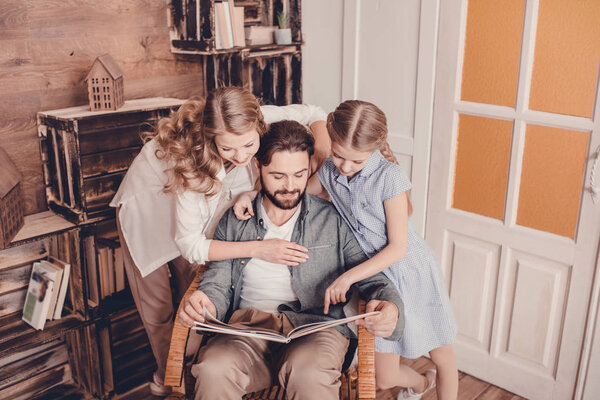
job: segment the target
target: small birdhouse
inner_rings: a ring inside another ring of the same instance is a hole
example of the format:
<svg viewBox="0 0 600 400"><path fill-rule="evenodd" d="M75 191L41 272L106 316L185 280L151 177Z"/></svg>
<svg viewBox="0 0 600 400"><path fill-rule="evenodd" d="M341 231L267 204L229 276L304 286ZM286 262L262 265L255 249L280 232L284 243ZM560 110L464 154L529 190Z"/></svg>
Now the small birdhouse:
<svg viewBox="0 0 600 400"><path fill-rule="evenodd" d="M4 151L0 148L0 249L6 248L16 234L22 227L24 222L23 203L20 181L20 175L19 173Z"/></svg>
<svg viewBox="0 0 600 400"><path fill-rule="evenodd" d="M124 93L123 80L124 73L115 60L108 53L96 58L86 78L88 86L88 97L91 111L117 110L124 102L123 91Z"/></svg>

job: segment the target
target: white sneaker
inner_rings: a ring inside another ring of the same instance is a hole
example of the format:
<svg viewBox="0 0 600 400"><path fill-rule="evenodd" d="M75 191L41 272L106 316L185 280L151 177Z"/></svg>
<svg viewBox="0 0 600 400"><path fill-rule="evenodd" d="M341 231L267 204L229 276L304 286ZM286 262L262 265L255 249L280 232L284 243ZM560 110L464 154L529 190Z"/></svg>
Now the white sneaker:
<svg viewBox="0 0 600 400"><path fill-rule="evenodd" d="M416 400L420 399L426 392L435 387L436 383L436 373L437 373L435 369L430 369L425 372L425 376L427 377L428 381L428 385L423 392L415 393L412 388L402 389L398 394L397 400Z"/></svg>

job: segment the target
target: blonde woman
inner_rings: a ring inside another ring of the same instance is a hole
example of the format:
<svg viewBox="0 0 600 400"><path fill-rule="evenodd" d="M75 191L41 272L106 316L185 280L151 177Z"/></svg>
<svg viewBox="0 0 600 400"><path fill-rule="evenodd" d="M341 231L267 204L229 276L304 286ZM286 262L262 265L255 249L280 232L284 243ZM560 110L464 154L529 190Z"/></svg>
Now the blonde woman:
<svg viewBox="0 0 600 400"><path fill-rule="evenodd" d="M110 206L117 207L117 226L124 254L126 272L135 303L148 336L157 365L150 387L153 394L164 397L171 391L163 383L174 313L173 298L179 300L194 277L195 266L209 261L246 257L257 257L272 262L295 265L307 259L307 249L294 243L282 240L260 240L238 243L215 241L211 240L215 227L223 213L232 205L237 195L253 188L258 175L252 158L258 149L260 136L267 130L267 123L290 118L311 127L322 152L320 159L324 159L330 149L324 122L326 115L318 106L301 105L260 107L255 97L246 90L236 86L212 90L204 100L189 100L167 118L163 118L130 167ZM169 276L172 276L177 293L173 297Z"/></svg>

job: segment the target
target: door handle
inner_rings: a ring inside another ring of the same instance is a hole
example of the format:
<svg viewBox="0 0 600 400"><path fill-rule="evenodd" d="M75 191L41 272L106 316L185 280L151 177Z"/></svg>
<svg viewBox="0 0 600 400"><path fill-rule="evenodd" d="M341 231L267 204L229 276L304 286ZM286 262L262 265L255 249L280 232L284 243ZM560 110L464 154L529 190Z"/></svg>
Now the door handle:
<svg viewBox="0 0 600 400"><path fill-rule="evenodd" d="M596 174L600 172L598 172L598 166L600 163L600 144L596 149L594 157L594 162L591 169L590 176L590 183L592 195L592 199L594 203L597 203L600 198L600 185L596 181Z"/></svg>

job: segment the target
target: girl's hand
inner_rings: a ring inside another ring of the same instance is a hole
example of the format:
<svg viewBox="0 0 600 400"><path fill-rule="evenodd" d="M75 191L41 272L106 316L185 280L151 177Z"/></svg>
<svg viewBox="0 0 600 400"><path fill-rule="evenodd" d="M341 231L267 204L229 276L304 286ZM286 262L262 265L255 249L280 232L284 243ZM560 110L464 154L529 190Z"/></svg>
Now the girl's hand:
<svg viewBox="0 0 600 400"><path fill-rule="evenodd" d="M348 271L340 276L327 288L325 293L324 310L324 314L328 314L329 308L330 303L333 304L341 303L346 301L346 294L354 282L348 273Z"/></svg>
<svg viewBox="0 0 600 400"><path fill-rule="evenodd" d="M254 254L254 256L269 262L291 266L296 266L300 263L308 260L308 249L296 243L280 239L268 239L263 241L256 241L257 245Z"/></svg>
<svg viewBox="0 0 600 400"><path fill-rule="evenodd" d="M254 216L253 207L253 201L257 195L257 191L251 191L240 194L233 207L234 213L236 217L240 220L246 220Z"/></svg>

